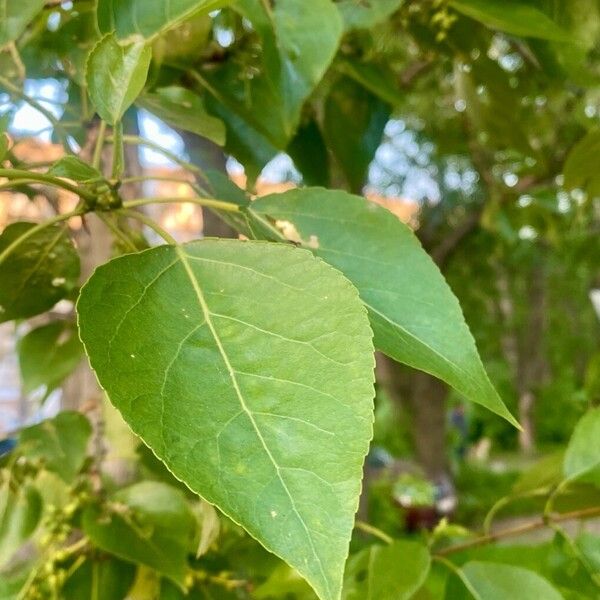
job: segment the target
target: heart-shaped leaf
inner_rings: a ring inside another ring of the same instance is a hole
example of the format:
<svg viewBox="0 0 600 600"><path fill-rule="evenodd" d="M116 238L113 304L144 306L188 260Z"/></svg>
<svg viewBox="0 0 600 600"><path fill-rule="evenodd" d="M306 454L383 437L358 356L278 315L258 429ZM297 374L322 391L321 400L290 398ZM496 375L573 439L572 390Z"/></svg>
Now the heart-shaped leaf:
<svg viewBox="0 0 600 600"><path fill-rule="evenodd" d="M341 271L354 283L369 311L376 347L398 361L432 374L447 382L471 401L477 402L510 421L516 423L493 387L485 371L457 300L437 267L421 246L411 229L384 208L348 193L317 188L308 188L262 197L252 204L253 212L270 217L279 223L290 239L312 249L314 253Z"/></svg>
<svg viewBox="0 0 600 600"><path fill-rule="evenodd" d="M78 304L80 335L100 382L133 430L145 441L178 478L241 525L270 550L284 559L305 577L323 600L338 600L359 495L363 461L373 431L373 350L367 316L354 287L339 273L304 250L283 245L255 242L207 240L176 247L165 246L117 258L98 269L83 288Z"/></svg>

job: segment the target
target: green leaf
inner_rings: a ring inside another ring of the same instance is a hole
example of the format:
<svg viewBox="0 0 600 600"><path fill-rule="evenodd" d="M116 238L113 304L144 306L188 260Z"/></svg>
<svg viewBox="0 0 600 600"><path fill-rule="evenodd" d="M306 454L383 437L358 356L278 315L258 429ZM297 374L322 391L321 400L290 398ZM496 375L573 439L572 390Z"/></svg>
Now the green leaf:
<svg viewBox="0 0 600 600"><path fill-rule="evenodd" d="M570 35L544 13L526 1L504 0L450 0L449 4L458 11L482 23L487 27L518 36L529 37L565 42L572 41Z"/></svg>
<svg viewBox="0 0 600 600"><path fill-rule="evenodd" d="M600 408L594 408L585 414L576 425L566 450L563 468L565 476L569 479L574 479L582 477L591 478L595 484L600 485Z"/></svg>
<svg viewBox="0 0 600 600"><path fill-rule="evenodd" d="M263 0L239 0L235 8L250 21L262 40L262 64L256 65L260 72L249 80L241 71L237 59L228 61L210 77L209 90L226 109L244 120L251 127L267 138L277 149L284 150L298 128L303 104L325 73L336 53L342 32L341 17L331 0L288 0L276 3L272 9ZM228 123L227 114L217 113ZM228 135L233 129L232 122L228 128Z"/></svg>
<svg viewBox="0 0 600 600"><path fill-rule="evenodd" d="M30 459L42 459L46 470L56 473L66 482L72 481L81 469L86 457L87 447L91 434L91 425L85 416L78 412L64 411L53 418L22 430L19 437L19 452Z"/></svg>
<svg viewBox="0 0 600 600"><path fill-rule="evenodd" d="M83 356L83 348L78 336L74 324L67 321L57 321L32 330L19 341L18 346L19 363L24 392L29 393L44 385L47 395L61 384L75 369Z"/></svg>
<svg viewBox="0 0 600 600"><path fill-rule="evenodd" d="M427 372L445 381L470 400L484 406L515 424L514 420L491 384L479 357L473 338L466 324L457 300L437 267L423 249L411 229L385 209L362 198L339 191L330 191L318 188L308 188L262 197L253 202L252 211L280 222L284 230L291 231L294 241L302 243L316 254L341 271L354 283L368 309L377 348L398 361Z"/></svg>
<svg viewBox="0 0 600 600"><path fill-rule="evenodd" d="M195 519L181 492L163 483L145 481L118 491L113 497L108 510L103 510L100 506L92 505L85 509L82 518L82 527L93 543L103 550L124 560L148 566L169 578L176 583L183 587L187 570L187 555L195 534Z"/></svg>
<svg viewBox="0 0 600 600"><path fill-rule="evenodd" d="M120 45L113 34L108 34L98 41L90 53L86 67L86 81L90 96L101 118L111 125L115 125L140 94L145 84L152 55L151 48L145 41L138 40L126 45Z"/></svg>
<svg viewBox="0 0 600 600"><path fill-rule="evenodd" d="M513 566L491 562L469 561L460 570L461 575L460 582L456 577L450 580L445 596L447 600L460 600L470 598L477 600L506 600L510 599L527 600L563 600L562 595L545 579L533 571Z"/></svg>
<svg viewBox="0 0 600 600"><path fill-rule="evenodd" d="M598 168L598 157L600 153L600 128L594 128L587 133L570 151L565 162L564 169L564 184L565 188L570 190L578 188L586 191L593 197L600 196L600 172Z"/></svg>
<svg viewBox="0 0 600 600"><path fill-rule="evenodd" d="M301 126L287 148L287 152L302 175L303 181L305 185L314 185L325 186L329 185L330 179L330 170L328 150L316 120L310 120L305 125Z"/></svg>
<svg viewBox="0 0 600 600"><path fill-rule="evenodd" d="M96 169L76 156L64 156L52 165L47 173L56 177L61 177L73 180L79 182L101 179L103 175Z"/></svg>
<svg viewBox="0 0 600 600"><path fill-rule="evenodd" d="M343 0L336 4L343 18L345 31L350 31L354 29L368 29L373 27L389 18L403 4L404 0L369 0L365 2L360 0Z"/></svg>
<svg viewBox="0 0 600 600"><path fill-rule="evenodd" d="M587 563L594 574L594 579L599 586L600 584L600 536L590 532L584 532L577 537L576 541L576 545Z"/></svg>
<svg viewBox="0 0 600 600"><path fill-rule="evenodd" d="M104 557L100 560L85 560L66 581L61 591L61 597L65 600L81 600L85 599L120 600L126 598L134 580L135 574L135 567L129 563L118 560L112 557Z"/></svg>
<svg viewBox="0 0 600 600"><path fill-rule="evenodd" d="M137 100L137 104L149 111L173 127L188 131L209 139L222 146L225 142L225 125L221 120L208 114L205 109L201 97L190 91L180 87L173 86L159 89L154 93L143 95Z"/></svg>
<svg viewBox="0 0 600 600"><path fill-rule="evenodd" d="M354 555L349 559L346 569L343 596L343 600L409 600L425 581L430 567L430 556L426 547L419 543L406 541L396 541L388 546L373 545Z"/></svg>
<svg viewBox="0 0 600 600"><path fill-rule="evenodd" d="M390 114L390 107L366 89L349 78L341 78L332 89L325 103L324 131L329 147L335 156L352 190L360 193L366 181L369 166L381 141L384 129Z"/></svg>
<svg viewBox="0 0 600 600"><path fill-rule="evenodd" d="M232 3L233 0L98 0L97 10L98 26L102 34L114 31L120 40L137 36L150 39L191 17L203 13L207 13Z"/></svg>
<svg viewBox="0 0 600 600"><path fill-rule="evenodd" d="M127 422L179 479L242 526L265 547L287 561L309 581L323 600L338 600L360 488L363 461L372 433L373 407L373 363L371 334L363 307L353 287L340 274L305 251L285 245L208 239L178 247L165 246L115 259L97 270L82 290L78 304L80 335L100 382Z"/></svg>
<svg viewBox="0 0 600 600"><path fill-rule="evenodd" d="M395 77L388 65L382 65L371 62L364 62L346 60L337 62L337 68L343 73L354 80L390 106L397 106L403 98L399 88L395 83Z"/></svg>
<svg viewBox="0 0 600 600"><path fill-rule="evenodd" d="M5 132L0 132L0 161L3 161L9 149L9 139Z"/></svg>
<svg viewBox="0 0 600 600"><path fill-rule="evenodd" d="M60 300L68 296L77 285L80 271L79 257L63 226L56 225L41 229L22 242L3 259L0 259L0 322L30 317L49 310ZM0 254L32 227L34 223L18 222L7 226L0 236Z"/></svg>
<svg viewBox="0 0 600 600"><path fill-rule="evenodd" d="M0 49L18 38L25 30L27 26L43 8L45 4L45 0L0 0Z"/></svg>
<svg viewBox="0 0 600 600"><path fill-rule="evenodd" d="M15 490L9 479L0 487L0 566L6 564L37 527L41 517L42 505L40 496L36 489L29 485L20 486Z"/></svg>

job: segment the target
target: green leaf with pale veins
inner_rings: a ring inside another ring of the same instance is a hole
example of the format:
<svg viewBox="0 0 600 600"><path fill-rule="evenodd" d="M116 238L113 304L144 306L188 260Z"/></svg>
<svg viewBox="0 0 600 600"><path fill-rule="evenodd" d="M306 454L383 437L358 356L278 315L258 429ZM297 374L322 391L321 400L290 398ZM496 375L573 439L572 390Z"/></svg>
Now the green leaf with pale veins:
<svg viewBox="0 0 600 600"><path fill-rule="evenodd" d="M491 562L473 561L467 563L459 570L460 580L456 577L451 578L445 594L446 600L464 600L468 599L483 600L563 600L563 596L544 578L536 573L524 568Z"/></svg>
<svg viewBox="0 0 600 600"><path fill-rule="evenodd" d="M7 254L2 255L12 244L36 224L26 222L19 222L7 226L0 236L0 323L6 321L34 316L52 308L58 301L68 296L78 283L80 268L79 257L63 226L57 225L44 228L31 235Z"/></svg>
<svg viewBox="0 0 600 600"><path fill-rule="evenodd" d="M173 86L158 89L153 93L142 95L136 103L150 112L171 126L191 132L211 140L219 145L223 145L225 141L225 126L222 121L206 112L202 98L193 92L177 86Z"/></svg>
<svg viewBox="0 0 600 600"><path fill-rule="evenodd" d="M577 424L569 441L565 455L563 469L565 476L569 479L575 479L583 477L600 486L600 408L594 408L584 415Z"/></svg>
<svg viewBox="0 0 600 600"><path fill-rule="evenodd" d="M126 45L120 45L113 34L108 34L98 41L90 53L86 66L86 81L90 96L100 117L111 125L115 125L140 94L145 84L152 55L151 48L144 40L137 40Z"/></svg>
<svg viewBox="0 0 600 600"><path fill-rule="evenodd" d="M343 600L409 600L425 581L430 567L430 556L426 547L419 543L406 541L396 541L387 546L373 545L352 556L347 563L344 586Z"/></svg>
<svg viewBox="0 0 600 600"><path fill-rule="evenodd" d="M25 30L28 25L44 7L45 0L0 0L0 49L12 41L16 40Z"/></svg>
<svg viewBox="0 0 600 600"><path fill-rule="evenodd" d="M252 203L252 211L277 221L292 241L301 243L346 275L355 285L368 309L377 348L396 360L439 377L469 399L516 423L493 387L480 360L474 340L464 319L459 303L437 267L421 246L411 229L384 208L348 193L317 188L307 188L263 197Z"/></svg>
<svg viewBox="0 0 600 600"><path fill-rule="evenodd" d="M94 544L103 550L127 561L148 566L183 587L187 570L187 557L196 534L195 528L196 524L195 518L182 492L164 483L145 481L120 490L113 495L107 508L91 505L85 509L82 518L82 528Z"/></svg>
<svg viewBox="0 0 600 600"><path fill-rule="evenodd" d="M118 258L97 269L83 289L78 304L80 335L101 384L131 427L179 479L242 526L262 544L298 570L324 600L338 600L361 485L362 465L372 434L373 408L373 347L366 313L353 286L339 273L304 250L285 245L254 242L207 240L176 247L164 246Z"/></svg>
<svg viewBox="0 0 600 600"><path fill-rule="evenodd" d="M99 29L103 33L114 31L119 39L129 38L133 36L140 36L147 39L151 39L191 17L203 13L207 13L232 3L232 0L98 0L97 15Z"/></svg>
<svg viewBox="0 0 600 600"><path fill-rule="evenodd" d="M46 395L59 386L75 369L83 356L83 348L77 334L74 324L67 321L57 321L32 330L19 341L17 346L23 391L29 393L43 386L45 387Z"/></svg>

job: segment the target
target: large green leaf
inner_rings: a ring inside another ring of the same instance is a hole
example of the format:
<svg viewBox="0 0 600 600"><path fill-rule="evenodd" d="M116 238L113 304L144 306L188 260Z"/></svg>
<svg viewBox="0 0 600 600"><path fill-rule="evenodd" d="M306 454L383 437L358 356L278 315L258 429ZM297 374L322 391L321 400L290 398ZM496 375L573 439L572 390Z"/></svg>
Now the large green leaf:
<svg viewBox="0 0 600 600"><path fill-rule="evenodd" d="M467 563L460 569L461 576L459 584L457 577L452 579L446 591L446 600L460 600L470 598L477 600L506 600L510 599L527 600L563 600L562 595L545 579L533 571L518 567L492 562L471 561Z"/></svg>
<svg viewBox="0 0 600 600"><path fill-rule="evenodd" d="M600 486L600 408L594 408L584 415L577 424L568 445L565 456L563 468L565 476L571 480L585 476L587 481L588 477Z"/></svg>
<svg viewBox="0 0 600 600"><path fill-rule="evenodd" d="M324 131L329 147L335 156L352 190L360 192L366 182L369 166L381 141L384 129L390 114L390 107L365 88L348 78L341 78L332 89L325 103Z"/></svg>
<svg viewBox="0 0 600 600"><path fill-rule="evenodd" d="M298 127L303 104L325 73L335 54L342 34L342 19L331 0L288 0L276 3L272 9L263 0L239 0L235 8L250 21L261 38L262 62L256 66L261 71L250 79L240 72L239 61L234 58L228 61L210 77L209 89L215 96L218 102L264 136L280 150L284 150ZM233 129L234 123L229 123L227 114L220 111L220 115L228 124L228 129Z"/></svg>
<svg viewBox="0 0 600 600"><path fill-rule="evenodd" d="M138 99L137 104L146 109L173 127L185 130L207 138L220 145L225 144L225 126L221 120L207 113L201 97L183 88L174 86L159 89L153 93L144 95Z"/></svg>
<svg viewBox="0 0 600 600"><path fill-rule="evenodd" d="M411 229L384 208L347 193L316 188L308 188L263 197L253 202L252 211L275 219L294 241L312 249L314 253L340 270L354 283L368 309L377 348L399 361L432 374L447 382L471 401L478 403L515 423L488 378L457 300L437 267L423 249Z"/></svg>
<svg viewBox="0 0 600 600"><path fill-rule="evenodd" d="M102 33L115 32L118 39L124 39L136 36L151 39L187 19L200 13L207 13L218 8L231 4L232 0L98 0L97 10L98 26Z"/></svg>
<svg viewBox="0 0 600 600"><path fill-rule="evenodd" d="M145 85L152 54L151 49L144 41L137 40L127 45L120 45L113 34L107 34L94 47L89 56L86 67L86 81L89 93L100 117L113 126L120 120L127 109L136 99Z"/></svg>
<svg viewBox="0 0 600 600"><path fill-rule="evenodd" d="M42 229L31 235L0 260L0 322L22 318L26 318L42 313L67 296L77 286L80 269L79 257L63 226L56 225ZM19 222L7 226L0 236L0 255L35 225L31 223Z"/></svg>
<svg viewBox="0 0 600 600"><path fill-rule="evenodd" d="M109 509L105 510L98 506L92 505L83 512L82 527L93 543L102 549L124 560L148 566L183 586L187 569L187 556L191 548L191 543L195 536L195 519L181 491L162 483L146 481L118 491L113 497Z"/></svg>
<svg viewBox="0 0 600 600"><path fill-rule="evenodd" d="M338 600L360 487L363 460L372 434L373 406L373 351L367 317L355 289L339 273L304 250L278 244L217 240L207 240L178 247L166 246L116 259L98 269L83 289L78 303L80 334L100 382L133 430L147 443L177 477L249 531L263 545L293 566L309 581L323 600Z"/></svg>
<svg viewBox="0 0 600 600"><path fill-rule="evenodd" d="M91 425L85 416L78 412L64 411L53 418L22 430L19 437L19 452L30 459L43 459L45 469L59 475L64 481L69 482L74 478L83 466L91 433Z"/></svg>
<svg viewBox="0 0 600 600"><path fill-rule="evenodd" d="M538 38L556 41L571 41L569 34L543 12L534 6L527 0L450 0L449 4L460 12L481 22L486 26L518 36Z"/></svg>
<svg viewBox="0 0 600 600"><path fill-rule="evenodd" d="M579 188L586 191L592 196L600 196L600 170L598 169L600 149L600 128L594 128L587 133L571 150L568 155L564 165L564 184L567 189L572 189Z"/></svg>
<svg viewBox="0 0 600 600"><path fill-rule="evenodd" d="M77 334L74 324L64 321L57 321L35 329L21 339L18 344L18 354L23 390L28 393L44 385L46 394L57 388L67 376L73 372L83 356L83 348Z"/></svg>
<svg viewBox="0 0 600 600"><path fill-rule="evenodd" d="M36 528L39 522L42 511L42 505L40 495L33 486L25 485L14 489L12 483L9 478L0 489L0 566L5 565Z"/></svg>
<svg viewBox="0 0 600 600"><path fill-rule="evenodd" d="M419 543L406 541L396 541L388 546L374 545L354 555L349 559L346 569L343 596L343 600L407 600L413 597L414 593L421 587L427 576L430 566L430 556L426 547Z"/></svg>
<svg viewBox="0 0 600 600"><path fill-rule="evenodd" d="M0 49L10 42L16 40L24 31L27 26L42 9L46 0L0 0Z"/></svg>

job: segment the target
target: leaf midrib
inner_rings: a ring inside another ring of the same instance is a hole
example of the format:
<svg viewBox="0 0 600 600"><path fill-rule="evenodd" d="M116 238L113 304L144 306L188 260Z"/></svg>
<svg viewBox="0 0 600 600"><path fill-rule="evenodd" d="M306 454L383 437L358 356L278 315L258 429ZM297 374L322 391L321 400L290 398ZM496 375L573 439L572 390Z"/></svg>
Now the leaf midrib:
<svg viewBox="0 0 600 600"><path fill-rule="evenodd" d="M331 596L331 588L320 558L316 551L310 531L298 510L292 495L281 473L281 469L267 445L265 440L252 412L246 403L237 380L236 373L232 366L226 353L218 333L211 318L212 314L188 260L188 256L181 246L176 246L176 252L183 265L197 298L205 319L206 324L211 332L226 368L243 411L248 417L264 450L273 466L280 482L289 500L293 510L305 530L313 555L317 562L327 591Z"/></svg>

